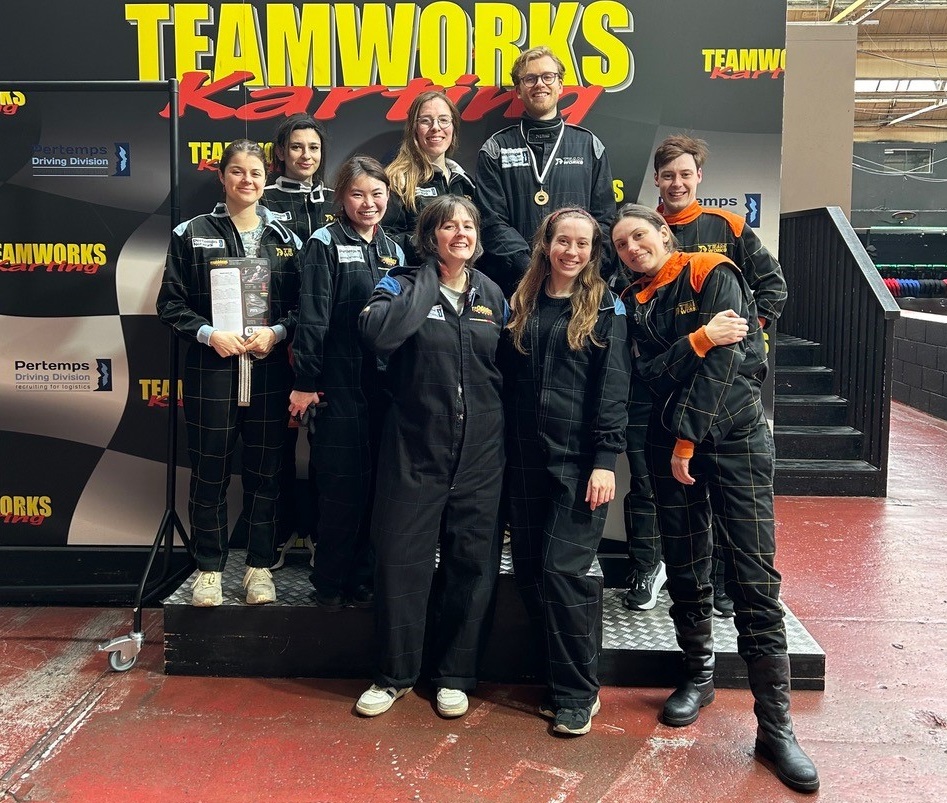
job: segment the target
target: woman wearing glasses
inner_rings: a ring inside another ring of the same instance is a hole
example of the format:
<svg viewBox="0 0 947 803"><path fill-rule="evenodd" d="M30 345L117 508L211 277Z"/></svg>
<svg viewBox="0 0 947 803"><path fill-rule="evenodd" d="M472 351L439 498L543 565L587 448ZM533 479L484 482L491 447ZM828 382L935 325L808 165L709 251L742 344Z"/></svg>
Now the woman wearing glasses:
<svg viewBox="0 0 947 803"><path fill-rule="evenodd" d="M472 199L474 187L472 180L458 163L449 158L459 147L459 113L455 105L442 91L425 91L415 98L409 109L402 140L397 156L386 169L392 189L387 213L383 223L386 232L402 246L406 255L406 264L417 264L416 253L410 242L420 211L432 200L441 195L450 194Z"/></svg>

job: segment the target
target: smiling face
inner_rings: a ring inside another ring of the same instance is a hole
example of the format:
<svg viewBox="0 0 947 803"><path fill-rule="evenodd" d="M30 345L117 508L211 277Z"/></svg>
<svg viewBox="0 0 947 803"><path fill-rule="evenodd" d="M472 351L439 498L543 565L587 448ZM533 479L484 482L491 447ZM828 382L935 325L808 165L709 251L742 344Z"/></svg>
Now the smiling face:
<svg viewBox="0 0 947 803"><path fill-rule="evenodd" d="M654 181L660 195L666 213L673 214L681 212L697 199L697 187L702 179L702 170L696 166L696 162L691 154L686 153L663 165L655 174Z"/></svg>
<svg viewBox="0 0 947 803"><path fill-rule="evenodd" d="M518 98L522 101L529 116L535 119L551 119L556 116L558 102L563 86L562 81L558 76L559 67L553 58L546 56L528 61L524 70L519 76L516 91ZM532 86L528 86L523 79L527 76L538 76L549 73L555 74L556 77L549 86L540 79Z"/></svg>
<svg viewBox="0 0 947 803"><path fill-rule="evenodd" d="M418 111L415 127L415 138L418 146L431 163L439 164L452 144L454 135L453 118L450 108L446 102L440 98L435 98L422 104ZM450 121L446 126L444 121Z"/></svg>
<svg viewBox="0 0 947 803"><path fill-rule="evenodd" d="M291 180L303 182L310 182L321 164L322 154L322 143L318 132L311 128L299 128L292 131L285 146L276 146L277 155L284 164L283 175Z"/></svg>
<svg viewBox="0 0 947 803"><path fill-rule="evenodd" d="M585 217L566 217L556 222L549 245L548 250L552 283L558 291L571 290L577 278L590 262L594 236L594 223Z"/></svg>
<svg viewBox="0 0 947 803"><path fill-rule="evenodd" d="M654 277L669 257L670 230L667 225L662 225L659 230L650 222L642 218L634 217L623 217L616 222L612 229L612 240L619 258L632 271Z"/></svg>
<svg viewBox="0 0 947 803"><path fill-rule="evenodd" d="M455 204L451 214L435 231L438 259L449 268L457 267L471 260L474 256L478 240L476 223L465 208Z"/></svg>
<svg viewBox="0 0 947 803"><path fill-rule="evenodd" d="M220 176L228 206L232 208L244 208L255 203L261 197L265 182L266 169L264 163L257 155L238 151L230 158Z"/></svg>
<svg viewBox="0 0 947 803"><path fill-rule="evenodd" d="M357 233L364 237L370 236L374 228L382 219L386 211L388 198L388 187L380 180L367 175L362 175L355 179L343 193L342 206L346 216Z"/></svg>

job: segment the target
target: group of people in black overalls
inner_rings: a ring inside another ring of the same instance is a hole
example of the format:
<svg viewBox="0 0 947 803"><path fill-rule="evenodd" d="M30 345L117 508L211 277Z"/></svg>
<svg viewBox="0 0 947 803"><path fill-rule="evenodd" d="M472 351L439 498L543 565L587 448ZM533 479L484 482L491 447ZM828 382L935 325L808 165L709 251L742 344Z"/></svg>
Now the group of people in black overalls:
<svg viewBox="0 0 947 803"><path fill-rule="evenodd" d="M545 671L547 692L539 709L557 734L584 735L599 711L596 581L588 577L616 489L617 456L627 452L633 481L625 506L633 571L625 603L631 610L652 608L665 578L686 677L659 714L667 726L688 726L713 699L714 560L731 601L758 719L756 750L791 788L811 792L820 785L814 765L795 740L789 713L790 670L774 554L773 443L759 397L767 359L762 330L780 314L786 290L779 266L740 217L701 208L695 199L707 147L686 135L667 138L655 154L655 182L663 202L658 211L633 203L616 209L605 147L592 132L565 123L558 111L565 66L547 47L523 51L511 72L524 117L483 143L473 179L451 158L458 145L459 110L443 92L425 92L411 104L400 149L387 169L371 157L353 156L342 165L331 190L324 186L325 135L306 114L286 118L273 143L278 176L267 186L264 153L248 139L230 143L219 164L225 202L175 229L157 305L161 319L190 342L184 377L184 406L192 471L189 514L197 567L192 599L197 607L222 604L221 574L228 552L226 494L237 435L243 439L243 503L239 521L249 535L245 601L253 605L277 599L272 573L283 463L294 462L295 438L286 438L290 419L306 426L310 445L310 484L317 512L312 594L321 608L375 607L378 657L373 682L354 707L364 717L382 714L418 682L427 653L440 716L464 715L493 606L503 527L509 527L514 570ZM223 257L264 257L271 271L268 324L247 333L222 331L212 324L210 264ZM237 401L241 370L251 375L250 401Z"/></svg>

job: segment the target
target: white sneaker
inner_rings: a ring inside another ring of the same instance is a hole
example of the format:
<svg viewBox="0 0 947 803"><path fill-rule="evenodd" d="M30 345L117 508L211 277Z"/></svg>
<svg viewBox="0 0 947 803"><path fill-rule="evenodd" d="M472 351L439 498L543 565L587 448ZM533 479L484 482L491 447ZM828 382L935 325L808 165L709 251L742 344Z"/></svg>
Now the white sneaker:
<svg viewBox="0 0 947 803"><path fill-rule="evenodd" d="M356 704L356 711L360 714L370 717L379 715L389 710L395 701L411 691L412 687L397 689L393 687L383 687L374 684L362 694Z"/></svg>
<svg viewBox="0 0 947 803"><path fill-rule="evenodd" d="M243 580L243 587L247 590L246 602L251 605L271 603L276 601L276 591L271 572L268 568L256 567L248 567Z"/></svg>
<svg viewBox="0 0 947 803"><path fill-rule="evenodd" d="M437 711L443 717L449 718L461 716L467 712L469 705L467 695L463 691L454 689L444 688L439 688L437 694Z"/></svg>
<svg viewBox="0 0 947 803"><path fill-rule="evenodd" d="M192 584L192 605L199 607L209 607L220 606L222 602L221 577L223 573L215 571L200 571Z"/></svg>

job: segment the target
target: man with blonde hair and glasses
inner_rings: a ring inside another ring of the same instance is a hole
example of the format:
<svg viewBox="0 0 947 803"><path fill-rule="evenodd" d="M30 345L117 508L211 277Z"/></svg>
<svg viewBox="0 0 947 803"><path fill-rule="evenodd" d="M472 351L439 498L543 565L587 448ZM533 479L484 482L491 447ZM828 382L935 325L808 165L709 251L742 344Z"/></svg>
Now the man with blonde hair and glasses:
<svg viewBox="0 0 947 803"><path fill-rule="evenodd" d="M475 202L483 215L482 238L486 254L480 266L510 297L529 263L532 237L542 219L552 211L565 206L585 208L605 229L605 241L608 237L607 223L615 211L612 175L603 143L590 131L564 122L558 109L566 66L549 48L542 46L523 51L513 64L511 75L516 95L526 108L519 122L496 133L485 142L479 153L475 181Z"/></svg>

